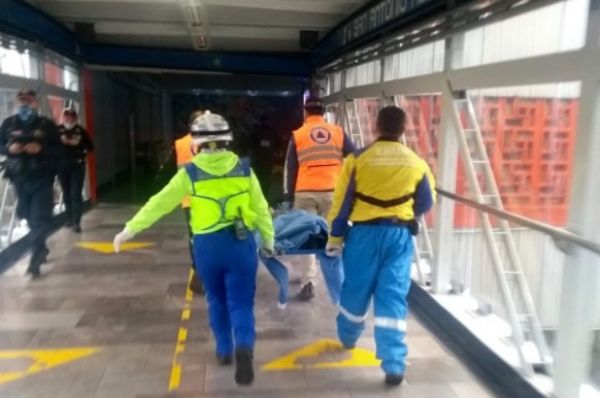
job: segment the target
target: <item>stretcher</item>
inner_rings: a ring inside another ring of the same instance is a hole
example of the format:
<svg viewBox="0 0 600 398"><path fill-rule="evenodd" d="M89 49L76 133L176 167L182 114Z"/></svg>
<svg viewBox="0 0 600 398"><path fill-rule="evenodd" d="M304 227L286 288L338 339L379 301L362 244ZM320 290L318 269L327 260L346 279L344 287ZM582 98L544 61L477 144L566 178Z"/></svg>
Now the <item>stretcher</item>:
<svg viewBox="0 0 600 398"><path fill-rule="evenodd" d="M300 249L278 250L275 257L268 257L260 256L263 263L279 285L278 306L281 310L285 308L289 298L289 274L287 266L281 261L283 256L296 255L315 255L320 266L327 289L333 305L339 305L342 283L344 279L342 257L331 257L326 255L324 247L321 249Z"/></svg>

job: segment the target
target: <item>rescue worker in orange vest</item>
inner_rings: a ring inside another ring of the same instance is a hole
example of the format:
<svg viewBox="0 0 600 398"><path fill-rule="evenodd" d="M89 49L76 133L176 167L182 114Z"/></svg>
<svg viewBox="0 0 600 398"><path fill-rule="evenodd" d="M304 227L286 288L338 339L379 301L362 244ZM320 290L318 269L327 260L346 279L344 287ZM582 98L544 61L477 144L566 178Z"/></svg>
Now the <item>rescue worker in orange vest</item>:
<svg viewBox="0 0 600 398"><path fill-rule="evenodd" d="M175 147L177 167L181 168L192 161L193 157L196 155L199 149L194 145L192 133L187 133L186 135L180 138L175 141ZM185 197L182 201L182 207L184 211L187 227L188 225L189 238L188 242L192 264L193 275L190 284L190 289L195 293L200 294L204 294L204 290L203 285L194 270L194 259L192 243L193 241L193 234L190 225L190 197ZM194 120L204 114L204 112L200 110L196 110L190 115L188 127L189 125L190 127Z"/></svg>
<svg viewBox="0 0 600 398"><path fill-rule="evenodd" d="M324 120L325 107L319 98L311 96L306 100L304 107L305 113L305 122L298 130L294 131L289 143L284 174L284 195L288 201L293 202L295 208L307 211L326 218L331 208L333 197L333 192L342 168L343 158L355 151L353 143L340 126L328 123ZM316 261L314 256L297 256L293 262L301 267L302 272L301 289L298 297L305 301L314 297L314 289L317 273Z"/></svg>

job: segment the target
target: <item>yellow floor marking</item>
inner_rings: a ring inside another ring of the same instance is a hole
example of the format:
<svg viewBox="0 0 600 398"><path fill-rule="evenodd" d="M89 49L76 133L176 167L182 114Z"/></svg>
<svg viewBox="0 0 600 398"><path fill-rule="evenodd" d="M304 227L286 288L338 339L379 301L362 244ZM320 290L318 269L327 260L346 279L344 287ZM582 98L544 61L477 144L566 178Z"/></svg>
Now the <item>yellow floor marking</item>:
<svg viewBox="0 0 600 398"><path fill-rule="evenodd" d="M81 348L74 348L50 350L14 350L0 351L0 360L29 359L33 362L29 365L27 369L20 371L0 372L0 385L30 376L62 365L91 355L99 351L99 348L91 347L83 347Z"/></svg>
<svg viewBox="0 0 600 398"><path fill-rule="evenodd" d="M179 388L181 380L182 367L178 360L178 356L185 351L185 344L187 340L188 329L182 326L185 321L189 321L191 317L191 302L193 298L193 293L189 288L193 275L193 270L190 269L186 291L184 308L182 309L181 324L179 328L174 352L172 362L171 375L170 375L168 391L171 392Z"/></svg>
<svg viewBox="0 0 600 398"><path fill-rule="evenodd" d="M338 341L330 339L323 339L315 342L268 363L261 368L264 371L275 371L286 370L309 369L340 368L357 367L375 367L380 365L380 361L376 357L374 353L368 350L361 348L357 348L350 350L344 350L342 346ZM345 357L339 360L333 359L334 360L324 358L320 359L318 357L335 355Z"/></svg>
<svg viewBox="0 0 600 398"><path fill-rule="evenodd" d="M94 251L99 253L108 254L114 253L114 248L112 242L80 242L76 243L76 246L85 249ZM131 251L143 248L151 247L155 245L154 243L150 242L126 242L121 245L121 252L127 251Z"/></svg>

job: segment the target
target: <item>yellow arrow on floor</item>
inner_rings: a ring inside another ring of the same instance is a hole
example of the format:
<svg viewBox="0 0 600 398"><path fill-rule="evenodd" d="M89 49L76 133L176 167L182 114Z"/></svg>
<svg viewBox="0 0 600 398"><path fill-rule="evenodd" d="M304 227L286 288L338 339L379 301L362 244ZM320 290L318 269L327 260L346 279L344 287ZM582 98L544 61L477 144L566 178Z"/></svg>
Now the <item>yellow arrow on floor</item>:
<svg viewBox="0 0 600 398"><path fill-rule="evenodd" d="M106 254L114 253L114 248L112 242L79 242L75 245L81 248L90 250L101 253ZM155 245L154 243L150 242L126 242L121 245L121 252L127 251L131 251L143 248L151 247Z"/></svg>
<svg viewBox="0 0 600 398"><path fill-rule="evenodd" d="M50 350L14 350L0 351L0 362L8 361L9 365L11 360L29 359L33 362L26 369L19 371L0 371L0 385L30 376L34 374L40 373L76 360L87 357L99 351L99 348L91 347L84 347L80 348L74 348Z"/></svg>
<svg viewBox="0 0 600 398"><path fill-rule="evenodd" d="M380 361L376 357L374 353L366 349L360 348L355 348L351 350L344 350L342 346L338 341L330 339L322 339L265 364L261 369L265 371L293 370L304 369L346 368L353 367L375 367L380 365ZM339 359L326 358L335 356L342 357Z"/></svg>

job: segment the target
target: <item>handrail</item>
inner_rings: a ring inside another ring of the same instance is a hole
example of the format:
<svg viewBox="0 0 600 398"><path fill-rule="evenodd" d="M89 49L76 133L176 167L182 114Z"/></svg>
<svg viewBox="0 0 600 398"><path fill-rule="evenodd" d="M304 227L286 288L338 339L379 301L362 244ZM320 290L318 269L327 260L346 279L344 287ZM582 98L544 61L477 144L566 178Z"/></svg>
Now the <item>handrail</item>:
<svg viewBox="0 0 600 398"><path fill-rule="evenodd" d="M550 236L558 243L562 244L564 242L576 245L586 249L596 254L600 254L600 244L583 238L569 231L555 227L545 223L537 221L521 216L466 198L455 193L438 188L436 191L442 196L476 209L493 215L501 219L541 232Z"/></svg>

